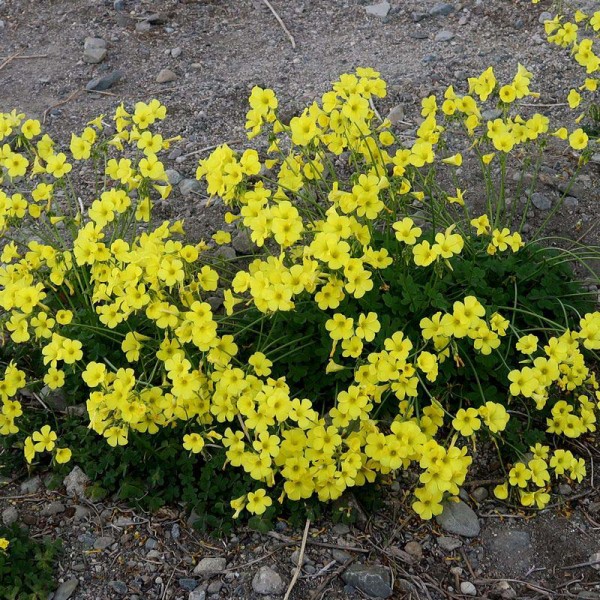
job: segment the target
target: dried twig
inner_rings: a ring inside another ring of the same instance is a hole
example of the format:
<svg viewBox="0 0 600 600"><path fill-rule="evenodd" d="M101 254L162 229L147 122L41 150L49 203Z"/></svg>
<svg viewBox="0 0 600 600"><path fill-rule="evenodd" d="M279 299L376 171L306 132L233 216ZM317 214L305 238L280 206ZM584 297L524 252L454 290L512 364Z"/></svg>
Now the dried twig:
<svg viewBox="0 0 600 600"><path fill-rule="evenodd" d="M383 120L375 105L372 96L371 98L370 96L369 101L370 106L378 120L381 122L383 122Z"/></svg>
<svg viewBox="0 0 600 600"><path fill-rule="evenodd" d="M0 60L5 60L10 59L11 61L14 60L20 60L35 59L44 58L48 57L48 54L40 54L36 55L27 55L23 56L19 55L14 55L11 57L4 57L0 58Z"/></svg>
<svg viewBox="0 0 600 600"><path fill-rule="evenodd" d="M465 563L466 563L468 570L471 575L471 576L475 580L476 576L470 561L467 556L466 553L463 548L460 548L460 552Z"/></svg>
<svg viewBox="0 0 600 600"><path fill-rule="evenodd" d="M493 583L504 581L508 583L513 583L525 586L526 588L545 594L551 594L554 592L547 588L530 583L524 581L519 579L511 579L487 578L482 579L478 579L473 581L474 585L480 584Z"/></svg>
<svg viewBox="0 0 600 600"><path fill-rule="evenodd" d="M90 89L86 89L84 90L88 93L92 93L109 96L115 97L118 95L110 92L99 90Z"/></svg>
<svg viewBox="0 0 600 600"><path fill-rule="evenodd" d="M286 34L290 41L293 49L297 48L294 38L286 26L281 18L275 10L269 1L270 0L262 0L264 4L268 7Z"/></svg>
<svg viewBox="0 0 600 600"><path fill-rule="evenodd" d="M322 596L325 590L332 580L344 573L344 572L355 559L353 558L349 558L335 571L328 576L319 587L315 590L311 596L310 600L319 600Z"/></svg>
<svg viewBox="0 0 600 600"><path fill-rule="evenodd" d="M283 547L288 546L293 544L293 542L288 543L283 543L279 545L276 549L263 556L245 563L228 568L221 571L222 572L238 571L242 569L257 563L265 560L274 554L276 554Z"/></svg>
<svg viewBox="0 0 600 600"><path fill-rule="evenodd" d="M83 91L79 89L73 92L69 97L64 100L57 103L47 108L44 112L43 116L42 123L45 123L48 113L52 110L58 107L66 104L72 100Z"/></svg>
<svg viewBox="0 0 600 600"><path fill-rule="evenodd" d="M337 562L336 560L332 560L323 567L317 572L313 574L308 575L304 576L309 579L315 579L325 574L330 568L334 566Z"/></svg>
<svg viewBox="0 0 600 600"><path fill-rule="evenodd" d="M371 550L359 547L346 546L342 545L322 542L311 540L307 540L307 544L315 546L342 550L348 552L356 552L360 553L369 554ZM267 535L274 538L284 542L291 543L297 543L297 542L283 535L273 531L270 531Z"/></svg>
<svg viewBox="0 0 600 600"><path fill-rule="evenodd" d="M299 554L298 561L294 574L287 590L283 600L289 600L290 595L297 581L301 571L303 562L306 545L311 521L307 518L305 526L301 545Z"/></svg>
<svg viewBox="0 0 600 600"><path fill-rule="evenodd" d="M571 570L590 566L594 566L600 564L600 560L593 560L595 561L591 561L580 563L575 564L563 567L559 567L560 570Z"/></svg>
<svg viewBox="0 0 600 600"><path fill-rule="evenodd" d="M523 103L519 104L522 106L533 107L554 107L567 106L570 104L566 103L551 103L547 104L539 103Z"/></svg>
<svg viewBox="0 0 600 600"><path fill-rule="evenodd" d="M13 59L14 60L19 57L19 56L22 52L21 50L5 59L0 66L0 70L10 63Z"/></svg>
<svg viewBox="0 0 600 600"><path fill-rule="evenodd" d="M165 586L163 593L161 597L161 600L165 600L167 593L169 589L170 582L171 582L175 574L175 573L178 569L179 564L181 564L181 561L179 561L176 567L174 567L168 580Z"/></svg>

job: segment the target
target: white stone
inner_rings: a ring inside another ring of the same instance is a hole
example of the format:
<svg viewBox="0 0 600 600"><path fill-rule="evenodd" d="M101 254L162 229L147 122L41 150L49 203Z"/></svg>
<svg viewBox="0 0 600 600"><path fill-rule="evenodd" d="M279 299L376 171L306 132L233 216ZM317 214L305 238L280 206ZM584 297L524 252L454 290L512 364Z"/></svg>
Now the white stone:
<svg viewBox="0 0 600 600"><path fill-rule="evenodd" d="M475 596L477 593L476 587L471 582L465 581L460 584L460 586L461 592L466 595Z"/></svg>

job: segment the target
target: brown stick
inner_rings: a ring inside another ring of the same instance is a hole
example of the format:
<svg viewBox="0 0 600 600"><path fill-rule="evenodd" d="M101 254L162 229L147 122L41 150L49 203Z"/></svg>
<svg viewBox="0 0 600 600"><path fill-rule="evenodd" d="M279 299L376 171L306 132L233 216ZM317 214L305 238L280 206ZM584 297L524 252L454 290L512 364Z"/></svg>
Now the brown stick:
<svg viewBox="0 0 600 600"><path fill-rule="evenodd" d="M83 91L86 91L88 93L95 93L103 95L114 97L118 95L110 92L100 90L96 90L90 89L91 90L86 89Z"/></svg>
<svg viewBox="0 0 600 600"><path fill-rule="evenodd" d="M48 57L48 54L39 54L37 55L27 55L23 56L13 55L12 57L2 57L0 60L5 60L9 58L12 60L20 60L35 59L44 58Z"/></svg>
<svg viewBox="0 0 600 600"><path fill-rule="evenodd" d="M293 49L297 48L294 38L286 26L281 18L275 10L269 1L270 0L263 0L263 2L270 10L286 34L290 41Z"/></svg>
<svg viewBox="0 0 600 600"><path fill-rule="evenodd" d="M0 64L0 70L10 63L10 62L18 57L22 52L21 50L13 55L6 58L2 64Z"/></svg>
<svg viewBox="0 0 600 600"><path fill-rule="evenodd" d="M311 521L307 518L305 526L297 564L296 569L292 578L283 600L289 600L290 595L296 583L302 569L303 560Z"/></svg>
<svg viewBox="0 0 600 600"><path fill-rule="evenodd" d="M44 111L42 123L45 123L46 118L49 112L55 108L66 104L76 97L77 95L81 93L82 89L78 89L73 92L68 98L53 105L49 107Z"/></svg>
<svg viewBox="0 0 600 600"><path fill-rule="evenodd" d="M319 600L324 592L326 588L332 580L341 575L349 566L355 559L353 558L349 558L335 571L328 576L319 587L315 590L311 596L310 600Z"/></svg>

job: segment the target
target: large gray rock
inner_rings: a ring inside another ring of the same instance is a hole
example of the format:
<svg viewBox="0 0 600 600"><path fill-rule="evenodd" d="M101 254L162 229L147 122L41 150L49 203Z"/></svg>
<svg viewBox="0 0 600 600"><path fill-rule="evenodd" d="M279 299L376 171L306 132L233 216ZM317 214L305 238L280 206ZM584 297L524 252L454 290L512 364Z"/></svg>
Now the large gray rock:
<svg viewBox="0 0 600 600"><path fill-rule="evenodd" d="M252 580L252 587L255 592L262 595L280 594L285 591L286 587L279 573L267 566L262 566Z"/></svg>
<svg viewBox="0 0 600 600"><path fill-rule="evenodd" d="M451 501L444 502L444 509L442 513L435 518L437 522L446 532L467 537L475 537L479 535L480 531L480 524L477 516L471 508L462 501L455 502Z"/></svg>
<svg viewBox="0 0 600 600"><path fill-rule="evenodd" d="M65 511L66 509L65 505L59 501L54 501L50 503L40 511L40 515L44 517L53 516L57 515Z"/></svg>
<svg viewBox="0 0 600 600"><path fill-rule="evenodd" d="M250 234L247 230L240 230L232 239L232 245L235 251L240 254L245 255L252 254L257 251L257 247L252 240Z"/></svg>
<svg viewBox="0 0 600 600"><path fill-rule="evenodd" d="M434 5L429 11L429 15L433 17L440 16L447 16L455 10L453 5L447 3L441 2Z"/></svg>
<svg viewBox="0 0 600 600"><path fill-rule="evenodd" d="M20 489L21 494L34 494L39 491L42 483L40 477L36 475L36 476L25 481L21 484Z"/></svg>
<svg viewBox="0 0 600 600"><path fill-rule="evenodd" d="M85 487L89 484L90 480L79 466L75 466L68 475L64 478L63 483L66 489L67 496L83 498L85 495Z"/></svg>
<svg viewBox="0 0 600 600"><path fill-rule="evenodd" d="M86 86L86 90L91 91L102 91L106 90L110 88L118 82L123 76L123 72L119 70L115 70L110 73L109 74L92 79Z"/></svg>
<svg viewBox="0 0 600 600"><path fill-rule="evenodd" d="M201 186L200 182L194 179L184 179L179 182L179 189L182 195L186 196L193 193L197 193L201 190Z"/></svg>
<svg viewBox="0 0 600 600"><path fill-rule="evenodd" d="M66 581L60 585L58 589L54 592L53 600L68 600L71 596L79 584L79 580L77 578L73 578Z"/></svg>
<svg viewBox="0 0 600 600"><path fill-rule="evenodd" d="M368 6L365 7L365 12L369 15L378 17L383 18L387 16L391 8L390 2L384 1L379 3Z"/></svg>
<svg viewBox="0 0 600 600"><path fill-rule="evenodd" d="M193 575L200 575L208 577L214 575L221 573L226 567L227 562L225 558L219 557L207 557L200 560L200 561L193 570Z"/></svg>
<svg viewBox="0 0 600 600"><path fill-rule="evenodd" d="M101 536L95 539L94 548L98 550L103 550L111 546L115 541L114 537L108 536Z"/></svg>
<svg viewBox="0 0 600 600"><path fill-rule="evenodd" d="M84 44L84 51L83 60L90 64L96 64L102 62L106 56L107 52L107 46L106 41L100 38L90 37L86 37Z"/></svg>
<svg viewBox="0 0 600 600"><path fill-rule="evenodd" d="M167 176L169 182L173 187L181 182L183 178L181 174L176 170L172 169L168 169L164 172Z"/></svg>
<svg viewBox="0 0 600 600"><path fill-rule="evenodd" d="M378 565L364 565L356 564L350 566L344 573L342 577L345 583L354 587L373 598L387 598L391 596L393 592L391 585L391 574L388 568Z"/></svg>
<svg viewBox="0 0 600 600"><path fill-rule="evenodd" d="M18 510L15 507L11 506L3 510L2 515L2 521L4 525L9 526L16 522L18 520L19 516Z"/></svg>
<svg viewBox="0 0 600 600"><path fill-rule="evenodd" d="M546 211L552 209L552 202L550 198L544 194L536 192L537 193L532 194L531 199L533 205L539 210Z"/></svg>

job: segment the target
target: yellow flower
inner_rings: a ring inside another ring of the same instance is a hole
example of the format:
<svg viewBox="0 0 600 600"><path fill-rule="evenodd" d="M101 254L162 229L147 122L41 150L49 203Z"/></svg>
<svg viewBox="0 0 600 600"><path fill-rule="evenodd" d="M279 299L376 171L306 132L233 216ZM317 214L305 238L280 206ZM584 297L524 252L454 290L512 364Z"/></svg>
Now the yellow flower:
<svg viewBox="0 0 600 600"><path fill-rule="evenodd" d="M43 379L45 384L52 390L54 390L63 387L65 382L65 376L64 372L53 367L50 367L45 375Z"/></svg>
<svg viewBox="0 0 600 600"><path fill-rule="evenodd" d="M516 98L517 94L514 85L505 85L500 88L499 93L500 99L505 103L512 103Z"/></svg>
<svg viewBox="0 0 600 600"><path fill-rule="evenodd" d="M580 128L572 132L569 136L569 143L572 148L576 150L581 150L586 148L588 144L589 139L587 134Z"/></svg>
<svg viewBox="0 0 600 600"><path fill-rule="evenodd" d="M83 138L79 137L74 134L72 134L70 146L70 149L74 159L77 160L85 160L89 158L91 153L91 144Z"/></svg>
<svg viewBox="0 0 600 600"><path fill-rule="evenodd" d="M183 440L183 448L194 453L199 453L203 448L205 444L204 440L200 434L196 433L193 433L184 435Z"/></svg>
<svg viewBox="0 0 600 600"><path fill-rule="evenodd" d="M490 224L489 219L487 213L477 218L472 219L470 222L471 225L476 228L476 235L480 235L488 233L490 229Z"/></svg>
<svg viewBox="0 0 600 600"><path fill-rule="evenodd" d="M414 245L418 237L420 237L422 233L422 229L415 226L413 220L408 217L406 217L399 221L394 223L393 228L395 232L396 239L409 245Z"/></svg>
<svg viewBox="0 0 600 600"><path fill-rule="evenodd" d="M453 427L465 437L472 435L474 431L479 430L481 426L481 422L478 415L478 411L474 408L469 408L467 409L459 409L452 423Z"/></svg>
<svg viewBox="0 0 600 600"><path fill-rule="evenodd" d="M353 334L353 319L345 316L340 313L335 313L331 319L327 320L325 326L332 340L341 340L350 338Z"/></svg>
<svg viewBox="0 0 600 600"><path fill-rule="evenodd" d="M68 448L56 448L55 459L58 464L63 464L69 462L72 456L72 451Z"/></svg>
<svg viewBox="0 0 600 600"><path fill-rule="evenodd" d="M508 498L508 483L504 483L496 486L493 491L495 497L501 500Z"/></svg>
<svg viewBox="0 0 600 600"><path fill-rule="evenodd" d="M442 492L436 489L435 491L427 487L423 487L415 489L415 495L417 499L412 505L413 510L424 520L429 520L434 516L441 514L443 510L442 502Z"/></svg>
<svg viewBox="0 0 600 600"><path fill-rule="evenodd" d="M36 452L34 444L32 439L29 435L25 440L24 445L24 455L27 462L29 465L32 462Z"/></svg>
<svg viewBox="0 0 600 600"><path fill-rule="evenodd" d="M231 242L231 234L228 232L224 232L226 231L218 230L212 237L213 240L219 245L227 244Z"/></svg>
<svg viewBox="0 0 600 600"><path fill-rule="evenodd" d="M255 352L249 357L248 362L254 369L256 375L261 376L267 376L271 374L271 366L274 364L261 352Z"/></svg>
<svg viewBox="0 0 600 600"><path fill-rule="evenodd" d="M531 479L532 475L531 471L522 463L518 462L509 472L509 482L511 486L517 486L521 488L527 487L527 482Z"/></svg>
<svg viewBox="0 0 600 600"><path fill-rule="evenodd" d="M56 321L61 325L67 325L71 323L73 317L73 313L69 310L63 310L65 309L57 311L56 316Z"/></svg>
<svg viewBox="0 0 600 600"><path fill-rule="evenodd" d="M32 438L35 443L34 448L36 452L51 451L54 449L57 437L56 433L52 431L50 425L44 425L40 431L36 431L32 433Z"/></svg>
<svg viewBox="0 0 600 600"><path fill-rule="evenodd" d="M439 257L439 251L437 245L431 248L429 241L425 240L413 247L413 254L415 265L425 267L433 263Z"/></svg>
<svg viewBox="0 0 600 600"><path fill-rule="evenodd" d="M22 124L21 129L22 132L25 137L30 140L41 133L41 125L38 120L28 119Z"/></svg>
<svg viewBox="0 0 600 600"><path fill-rule="evenodd" d="M459 167L461 166L463 161L461 153L457 153L453 155L442 160L443 163Z"/></svg>
<svg viewBox="0 0 600 600"><path fill-rule="evenodd" d="M533 353L537 350L538 344L538 339L536 335L531 334L520 337L516 345L516 349L520 351L521 353L529 355Z"/></svg>
<svg viewBox="0 0 600 600"><path fill-rule="evenodd" d="M57 154L49 156L47 160L46 170L57 179L61 178L72 170L72 165L66 162L67 158L65 154L61 152Z"/></svg>
<svg viewBox="0 0 600 600"><path fill-rule="evenodd" d="M6 538L0 538L0 550L5 551L8 547L10 543Z"/></svg>
<svg viewBox="0 0 600 600"><path fill-rule="evenodd" d="M581 102L582 97L581 96L575 89L571 89L568 95L567 99L569 106L573 109L578 107Z"/></svg>
<svg viewBox="0 0 600 600"><path fill-rule="evenodd" d="M264 513L268 506L272 505L272 499L266 495L266 489L261 488L254 492L250 492L247 497L247 510L253 514L259 515Z"/></svg>
<svg viewBox="0 0 600 600"><path fill-rule="evenodd" d="M458 188L456 188L456 196L447 196L447 199L449 203L456 203L460 205L460 206L464 206L465 205L464 198L464 191Z"/></svg>
<svg viewBox="0 0 600 600"><path fill-rule="evenodd" d="M106 375L106 367L104 364L91 361L87 366L85 370L82 374L82 378L88 386L92 388L96 387L105 381Z"/></svg>

